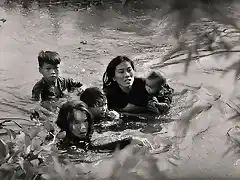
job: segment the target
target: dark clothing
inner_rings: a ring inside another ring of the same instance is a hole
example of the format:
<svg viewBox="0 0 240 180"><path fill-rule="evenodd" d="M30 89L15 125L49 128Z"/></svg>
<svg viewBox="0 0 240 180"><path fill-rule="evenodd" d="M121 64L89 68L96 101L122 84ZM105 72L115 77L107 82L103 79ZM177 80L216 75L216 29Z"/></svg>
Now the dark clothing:
<svg viewBox="0 0 240 180"><path fill-rule="evenodd" d="M132 138L131 137L127 137L119 140L113 141L112 141L108 143L102 144L96 144L88 143L84 141L76 141L70 140L70 141L66 139L58 143L59 150L60 149L67 149L73 146L74 146L78 149L83 149L86 151L90 150L91 151L96 151L101 152L99 151L106 152L113 152L117 149L116 148L122 149L126 147L126 146L131 144L132 140Z"/></svg>
<svg viewBox="0 0 240 180"><path fill-rule="evenodd" d="M35 84L32 90L32 96L33 100L40 101L38 100L45 101L51 100L56 98L60 98L64 97L65 93L63 92L66 91L70 92L76 88L81 87L83 84L79 82L76 82L72 79L68 78L58 77L57 81L56 83L57 87L52 86L48 84L46 80L43 78Z"/></svg>
<svg viewBox="0 0 240 180"><path fill-rule="evenodd" d="M157 94L151 95L148 96L148 100L152 100L154 96L155 97L156 97L159 103L164 103L168 104L169 107L172 102L172 100L174 89L172 88L167 84L164 84L162 88Z"/></svg>
<svg viewBox="0 0 240 180"><path fill-rule="evenodd" d="M135 77L132 87L129 93L128 94L122 91L122 90L116 82L114 82L108 86L102 89L106 93L108 104L109 109L121 109L126 107L128 103L130 103L136 106L142 107L146 107L148 102L148 94L145 88L145 83L144 79Z"/></svg>
<svg viewBox="0 0 240 180"><path fill-rule="evenodd" d="M146 90L145 85L145 81L144 79L135 77L132 87L129 93L128 94L122 91L118 84L115 82L111 84L103 89L106 94L107 98L108 104L109 109L121 109L127 106L128 103L141 107L147 107L148 105L149 100L150 100L155 96L161 104L162 103L167 103L169 107L172 102L172 99L174 90L167 84L164 85L162 89L158 94L150 96Z"/></svg>

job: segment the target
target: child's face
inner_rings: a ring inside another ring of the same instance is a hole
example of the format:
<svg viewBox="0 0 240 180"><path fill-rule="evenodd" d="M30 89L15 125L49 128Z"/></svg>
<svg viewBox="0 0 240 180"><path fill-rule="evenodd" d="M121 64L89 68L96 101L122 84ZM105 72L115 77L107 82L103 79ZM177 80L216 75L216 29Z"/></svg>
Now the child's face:
<svg viewBox="0 0 240 180"><path fill-rule="evenodd" d="M88 132L88 130L89 124L87 120L87 116L85 112L78 110L74 110L73 115L74 120L70 123L70 129L74 135L78 137L79 138L85 138Z"/></svg>
<svg viewBox="0 0 240 180"><path fill-rule="evenodd" d="M94 107L90 107L89 110L93 116L94 117L104 117L108 107L107 106L107 101L104 101L103 105Z"/></svg>
<svg viewBox="0 0 240 180"><path fill-rule="evenodd" d="M39 72L42 74L45 79L51 82L53 82L58 78L59 74L59 65L53 65L45 63L44 63L42 67L39 68Z"/></svg>
<svg viewBox="0 0 240 180"><path fill-rule="evenodd" d="M155 80L152 80L146 79L145 87L147 92L149 93L147 94L154 94L158 92L158 90L159 92L162 86L159 86Z"/></svg>

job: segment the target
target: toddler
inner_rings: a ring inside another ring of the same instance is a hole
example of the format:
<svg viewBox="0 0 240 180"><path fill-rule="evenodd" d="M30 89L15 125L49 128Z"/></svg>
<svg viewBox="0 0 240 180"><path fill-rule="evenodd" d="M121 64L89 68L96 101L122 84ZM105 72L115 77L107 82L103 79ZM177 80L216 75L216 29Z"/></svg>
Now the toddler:
<svg viewBox="0 0 240 180"><path fill-rule="evenodd" d="M169 110L172 99L173 90L166 82L166 78L159 72L153 71L146 77L145 82L145 86L146 90L148 93L148 103L147 107L149 111L156 113L163 113Z"/></svg>

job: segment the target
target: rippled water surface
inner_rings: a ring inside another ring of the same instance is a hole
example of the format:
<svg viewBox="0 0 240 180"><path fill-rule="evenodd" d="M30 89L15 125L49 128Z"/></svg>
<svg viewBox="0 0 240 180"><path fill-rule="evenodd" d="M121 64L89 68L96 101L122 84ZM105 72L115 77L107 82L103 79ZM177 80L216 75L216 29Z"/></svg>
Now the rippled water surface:
<svg viewBox="0 0 240 180"><path fill-rule="evenodd" d="M135 61L138 75L142 76L152 67L161 60L162 55L170 48L174 41L170 35L172 30L166 28L167 19L162 20L157 15L157 11L133 12L125 12L118 3L114 8L100 9L93 7L76 11L73 7L69 7L40 5L33 3L29 9L24 9L19 5L5 5L0 8L0 16L7 19L0 29L0 76L1 80L0 89L0 111L1 117L19 117L28 118L32 104L30 100L31 90L35 82L42 77L38 71L37 55L40 50L51 50L59 52L62 58L61 72L63 76L75 78L87 85L94 85L101 86L101 79L108 62L117 55L127 55ZM232 165L235 159L231 156L224 159L220 156L224 150L227 128L232 126L232 122L226 122L227 115L230 111L224 103L224 112L215 106L208 112L194 118L188 136L183 144L187 148L182 153L188 160L180 167L181 175L189 175L196 173L217 174L221 176L229 176L237 173ZM235 86L233 79L234 73L229 73L222 79L219 72L214 72L211 68L222 68L227 66L230 61L225 61L225 57L212 58L207 57L191 64L187 77L183 73L183 65L173 65L161 69L166 75L170 84L177 93L188 87L189 91L175 96L171 116L166 119L175 118L191 106L185 106L194 93L197 102L208 102L213 100L215 95L221 94L224 100L228 100ZM133 134L148 137L153 141L159 136L172 136L171 125L165 126L158 122L142 124L138 128L136 123L134 130L123 131L122 134ZM193 171L181 171L189 168L194 166ZM240 55L232 54L232 59ZM107 137L110 133L101 135ZM200 133L207 131L204 135Z"/></svg>

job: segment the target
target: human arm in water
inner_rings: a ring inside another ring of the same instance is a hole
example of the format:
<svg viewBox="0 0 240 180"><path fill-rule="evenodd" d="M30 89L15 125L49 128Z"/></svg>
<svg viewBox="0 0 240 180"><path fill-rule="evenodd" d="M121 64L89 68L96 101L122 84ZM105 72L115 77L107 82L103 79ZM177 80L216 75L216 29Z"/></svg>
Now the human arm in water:
<svg viewBox="0 0 240 180"><path fill-rule="evenodd" d="M92 146L93 150L102 151L112 151L110 152L117 150L115 149L120 149L120 150L131 144L136 145L145 146L151 149L152 150L153 148L151 144L146 138L134 137L129 137L125 138L121 140L119 140L112 142L100 145Z"/></svg>
<svg viewBox="0 0 240 180"><path fill-rule="evenodd" d="M118 110L124 112L138 113L145 112L147 109L144 107L137 106L133 104L129 103L128 102L127 106L121 109Z"/></svg>

